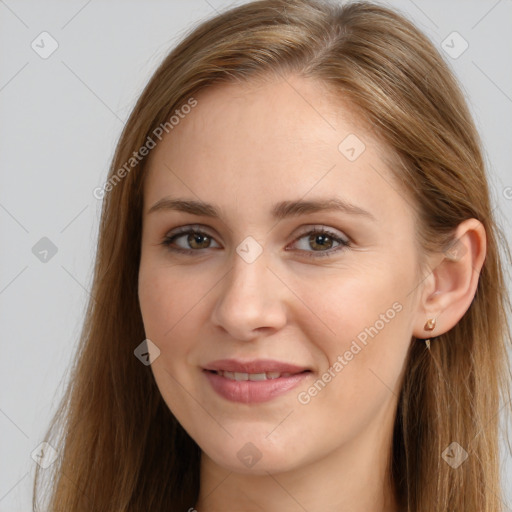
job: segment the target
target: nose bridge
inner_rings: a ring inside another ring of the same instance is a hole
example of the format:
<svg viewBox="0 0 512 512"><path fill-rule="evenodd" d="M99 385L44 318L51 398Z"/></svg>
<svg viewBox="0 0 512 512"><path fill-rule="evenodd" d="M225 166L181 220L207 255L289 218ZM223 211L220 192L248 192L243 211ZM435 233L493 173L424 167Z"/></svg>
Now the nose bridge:
<svg viewBox="0 0 512 512"><path fill-rule="evenodd" d="M234 285L238 287L244 287L249 290L254 289L260 295L264 294L268 284L268 277L269 271L267 267L271 264L270 259L270 251L263 251L263 246L250 237L240 243L236 250L236 255L233 255L232 274Z"/></svg>
<svg viewBox="0 0 512 512"><path fill-rule="evenodd" d="M231 269L226 275L217 299L212 318L215 324L223 327L234 337L241 339L249 338L254 336L254 330L264 327L280 328L285 320L285 315L283 307L276 289L280 282L269 269L270 261L269 254L264 251L260 245L253 239L242 242L233 253Z"/></svg>

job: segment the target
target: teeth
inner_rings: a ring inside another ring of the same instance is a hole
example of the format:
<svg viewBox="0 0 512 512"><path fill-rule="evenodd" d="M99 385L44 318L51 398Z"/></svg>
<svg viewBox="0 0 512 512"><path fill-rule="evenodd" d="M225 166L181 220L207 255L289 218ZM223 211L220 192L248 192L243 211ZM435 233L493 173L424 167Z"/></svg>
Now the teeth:
<svg viewBox="0 0 512 512"><path fill-rule="evenodd" d="M292 375L291 373L270 372L249 374L250 373L244 373L223 371L219 371L215 372L219 375L232 380L241 381L248 381L246 380L255 381L260 381L279 378L280 377L288 377Z"/></svg>
<svg viewBox="0 0 512 512"><path fill-rule="evenodd" d="M258 381L267 380L267 375L264 373L260 373L256 374L248 374L248 380L253 381Z"/></svg>

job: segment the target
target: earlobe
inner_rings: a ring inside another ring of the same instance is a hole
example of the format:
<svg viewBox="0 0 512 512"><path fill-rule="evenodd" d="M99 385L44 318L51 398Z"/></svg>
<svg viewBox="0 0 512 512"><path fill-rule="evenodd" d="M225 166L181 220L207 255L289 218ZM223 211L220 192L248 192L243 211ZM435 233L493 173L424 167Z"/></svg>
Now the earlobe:
<svg viewBox="0 0 512 512"><path fill-rule="evenodd" d="M446 251L436 255L436 263L430 275L424 282L424 292L421 297L418 306L418 317L413 334L417 338L422 339L439 335L448 331L456 325L470 307L476 292L481 269L485 260L486 250L486 236L485 229L482 223L476 219L472 218L461 222L454 234L454 241ZM433 323L434 329L429 328Z"/></svg>

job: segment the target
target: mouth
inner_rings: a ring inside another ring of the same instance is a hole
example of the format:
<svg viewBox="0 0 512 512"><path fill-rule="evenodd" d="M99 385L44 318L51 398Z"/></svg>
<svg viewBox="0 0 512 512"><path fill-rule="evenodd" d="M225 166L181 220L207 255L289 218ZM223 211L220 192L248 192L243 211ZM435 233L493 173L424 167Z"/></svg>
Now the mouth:
<svg viewBox="0 0 512 512"><path fill-rule="evenodd" d="M300 384L305 382L313 373L311 369L273 360L265 360L241 361L231 359L214 361L201 370L211 388L221 397L229 401L248 404L266 402L285 394Z"/></svg>
<svg viewBox="0 0 512 512"><path fill-rule="evenodd" d="M305 370L301 372L292 373L290 372L275 372L275 371L255 373L238 372L234 372L222 370L204 370L206 371L234 381L261 381L272 380L282 378L287 378L292 376L301 374L306 373L311 373L311 370Z"/></svg>
<svg viewBox="0 0 512 512"><path fill-rule="evenodd" d="M206 365L204 369L208 371L220 372L224 372L228 378L234 378L233 375L238 374L242 376L246 375L260 375L259 379L262 379L261 375L264 374L271 378L278 378L274 375L278 374L280 375L289 374L294 375L311 369L305 366L301 366L291 363L268 359L243 360L233 359L223 359L214 361ZM249 380L244 376L242 380Z"/></svg>

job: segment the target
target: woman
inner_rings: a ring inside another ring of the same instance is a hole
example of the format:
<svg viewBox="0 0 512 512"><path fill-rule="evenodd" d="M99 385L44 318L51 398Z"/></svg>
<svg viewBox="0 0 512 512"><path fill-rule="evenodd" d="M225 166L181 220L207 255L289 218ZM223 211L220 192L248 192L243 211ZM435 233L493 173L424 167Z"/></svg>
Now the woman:
<svg viewBox="0 0 512 512"><path fill-rule="evenodd" d="M500 399L509 400L507 299L498 243L501 235L493 217L479 139L459 87L437 50L411 23L393 11L368 3L337 5L308 0L262 0L237 7L201 24L172 51L152 77L124 128L106 184L92 295L71 384L47 436L61 450L50 492L49 510L198 511L282 510L495 512L502 509L498 452Z"/></svg>

